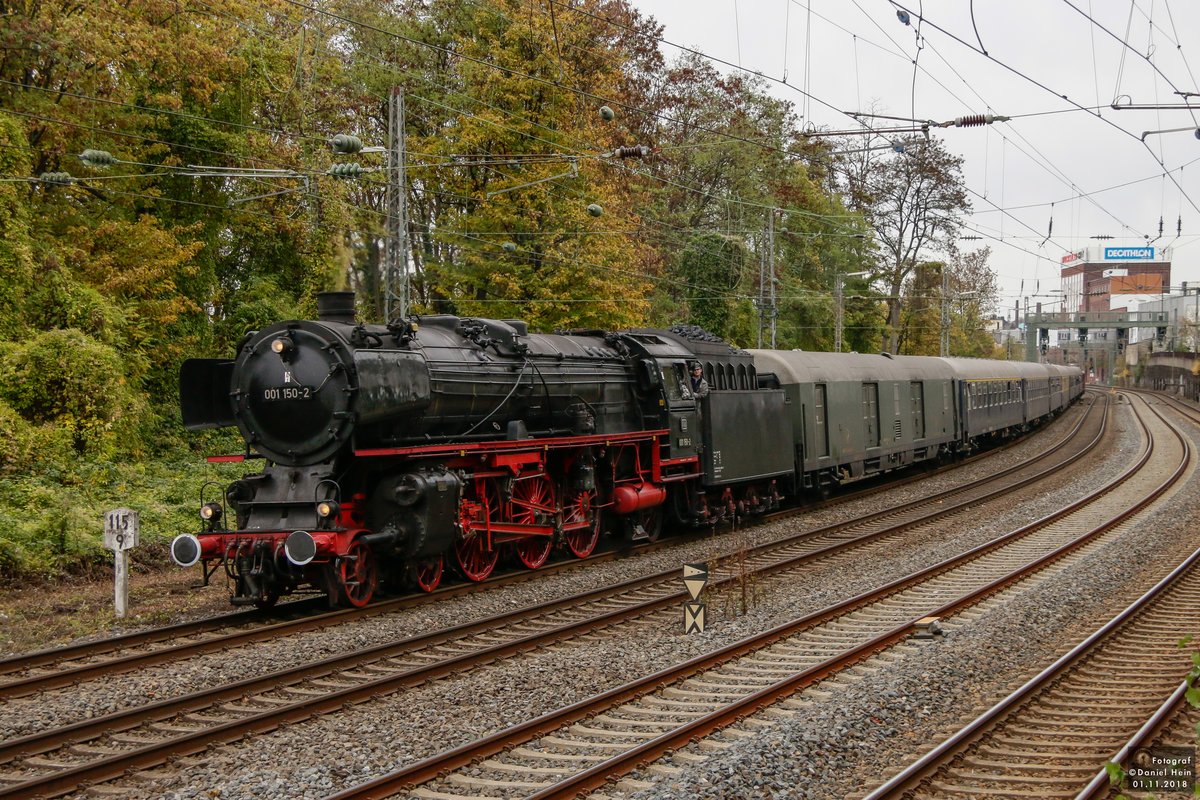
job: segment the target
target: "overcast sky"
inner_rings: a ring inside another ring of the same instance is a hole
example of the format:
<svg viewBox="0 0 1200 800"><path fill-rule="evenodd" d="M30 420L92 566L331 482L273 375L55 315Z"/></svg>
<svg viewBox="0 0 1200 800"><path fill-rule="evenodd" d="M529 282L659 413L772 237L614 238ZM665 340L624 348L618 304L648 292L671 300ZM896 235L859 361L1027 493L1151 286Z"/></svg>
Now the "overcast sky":
<svg viewBox="0 0 1200 800"><path fill-rule="evenodd" d="M1175 92L1200 92L1200 2L1196 0L922 0L897 4L881 0L632 0L639 9L665 26L664 39L772 78L773 93L791 101L816 128L854 128L854 120L842 113L860 110L940 122L971 114L993 113L1014 119L984 127L938 129L932 134L965 159L964 174L974 208L968 224L984 240L959 243L965 249L988 243L1002 288L1004 310L1010 315L1015 300L1056 289L1062 255L1087 246L1153 245L1172 247L1172 285L1200 280L1200 140L1194 135L1200 113L1187 110L1113 110L1112 105L1180 106L1186 101ZM896 17L902 7L911 15L907 26ZM664 44L664 53L672 60L680 50ZM876 127L904 124L876 119ZM1143 132L1187 128L1164 134Z"/></svg>

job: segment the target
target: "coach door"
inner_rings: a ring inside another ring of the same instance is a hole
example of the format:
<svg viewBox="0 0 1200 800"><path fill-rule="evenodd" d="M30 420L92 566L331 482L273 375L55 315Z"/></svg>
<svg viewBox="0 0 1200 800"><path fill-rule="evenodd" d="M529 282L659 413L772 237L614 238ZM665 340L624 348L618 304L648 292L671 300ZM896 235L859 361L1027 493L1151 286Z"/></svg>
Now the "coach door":
<svg viewBox="0 0 1200 800"><path fill-rule="evenodd" d="M865 439L864 444L866 448L879 447L880 443L878 397L878 385L873 383L864 383L862 387L864 428Z"/></svg>
<svg viewBox="0 0 1200 800"><path fill-rule="evenodd" d="M829 456L829 440L826 413L827 400L825 384L814 384L813 416L813 433L810 456L814 458L823 458Z"/></svg>
<svg viewBox="0 0 1200 800"><path fill-rule="evenodd" d="M910 395L913 426L913 441L926 438L925 411L923 385L920 381L912 381L910 385Z"/></svg>

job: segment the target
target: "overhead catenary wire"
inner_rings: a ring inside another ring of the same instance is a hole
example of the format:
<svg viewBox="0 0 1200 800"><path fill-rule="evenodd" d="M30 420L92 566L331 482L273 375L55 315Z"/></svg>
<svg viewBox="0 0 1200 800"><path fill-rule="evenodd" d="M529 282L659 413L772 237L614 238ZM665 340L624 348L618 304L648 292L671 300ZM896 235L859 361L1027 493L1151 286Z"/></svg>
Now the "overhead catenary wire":
<svg viewBox="0 0 1200 800"><path fill-rule="evenodd" d="M1018 145L1018 149L1035 163L1069 187L1076 190L1080 196L1088 196L1077 185L1048 159L1034 146L1025 139L1017 129L1011 126L1007 126L1008 130L1015 136L1025 141L1025 146L1036 152L1041 160L1032 156ZM875 27L901 52L897 53L873 43L871 43L882 51L911 62L913 59L903 53L903 49L896 41L887 30L883 29L873 15L868 14L857 0L853 0L854 4ZM1071 109L1053 110L1023 114L1015 113L1011 114L1011 119L1062 113L1078 113L1082 111L1094 113L1099 109L1073 108ZM980 97L978 92L972 84L966 81L959 71L951 68L951 72L988 107L992 106L984 98ZM943 83L930 74L929 77L956 99L961 105L969 106ZM948 62L937 47L925 40L925 46L941 60L949 66ZM860 36L827 18L821 17L839 29L855 37L855 45ZM1092 200L1088 200L1094 205L1109 216L1115 217L1112 212ZM1003 132L998 132L1003 141L1008 139ZM917 64L924 74L929 74ZM1121 221L1117 220L1120 224L1125 225ZM792 3L799 0L791 0Z"/></svg>
<svg viewBox="0 0 1200 800"><path fill-rule="evenodd" d="M929 25L940 33L961 45L983 56L997 65L1039 88L1057 97L1081 110L1086 110L1086 108L1060 92L1056 92L1045 84L998 59L979 50L973 45L933 22L927 21ZM1097 113L1094 117L1124 135L1140 141L1138 136L1123 128ZM1180 184L1176 184L1194 211L1200 212L1200 207L1187 193ZM1154 160L1166 171L1167 166L1142 142L1140 142ZM897 0L888 0L891 4L897 8L914 13Z"/></svg>

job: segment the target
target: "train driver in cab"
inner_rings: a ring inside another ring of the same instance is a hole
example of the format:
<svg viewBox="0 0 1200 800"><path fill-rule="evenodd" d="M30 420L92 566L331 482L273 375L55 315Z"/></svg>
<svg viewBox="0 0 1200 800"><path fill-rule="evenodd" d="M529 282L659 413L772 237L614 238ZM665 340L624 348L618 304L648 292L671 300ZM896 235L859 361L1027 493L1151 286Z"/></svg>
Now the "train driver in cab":
<svg viewBox="0 0 1200 800"><path fill-rule="evenodd" d="M703 376L703 369L700 363L696 362L692 364L691 370L690 385L694 397L698 399L707 396L710 390L709 384Z"/></svg>

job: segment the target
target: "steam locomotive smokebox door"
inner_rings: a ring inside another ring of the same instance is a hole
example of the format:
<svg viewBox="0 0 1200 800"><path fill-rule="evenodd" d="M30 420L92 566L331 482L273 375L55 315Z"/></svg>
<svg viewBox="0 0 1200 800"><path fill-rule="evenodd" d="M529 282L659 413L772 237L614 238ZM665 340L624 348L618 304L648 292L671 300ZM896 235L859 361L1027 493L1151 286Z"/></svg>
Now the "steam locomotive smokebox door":
<svg viewBox="0 0 1200 800"><path fill-rule="evenodd" d="M785 394L783 390L714 391L702 399L702 428L704 448L702 464L707 485L716 485L793 473L795 468L793 455L794 443L791 419L785 412Z"/></svg>

